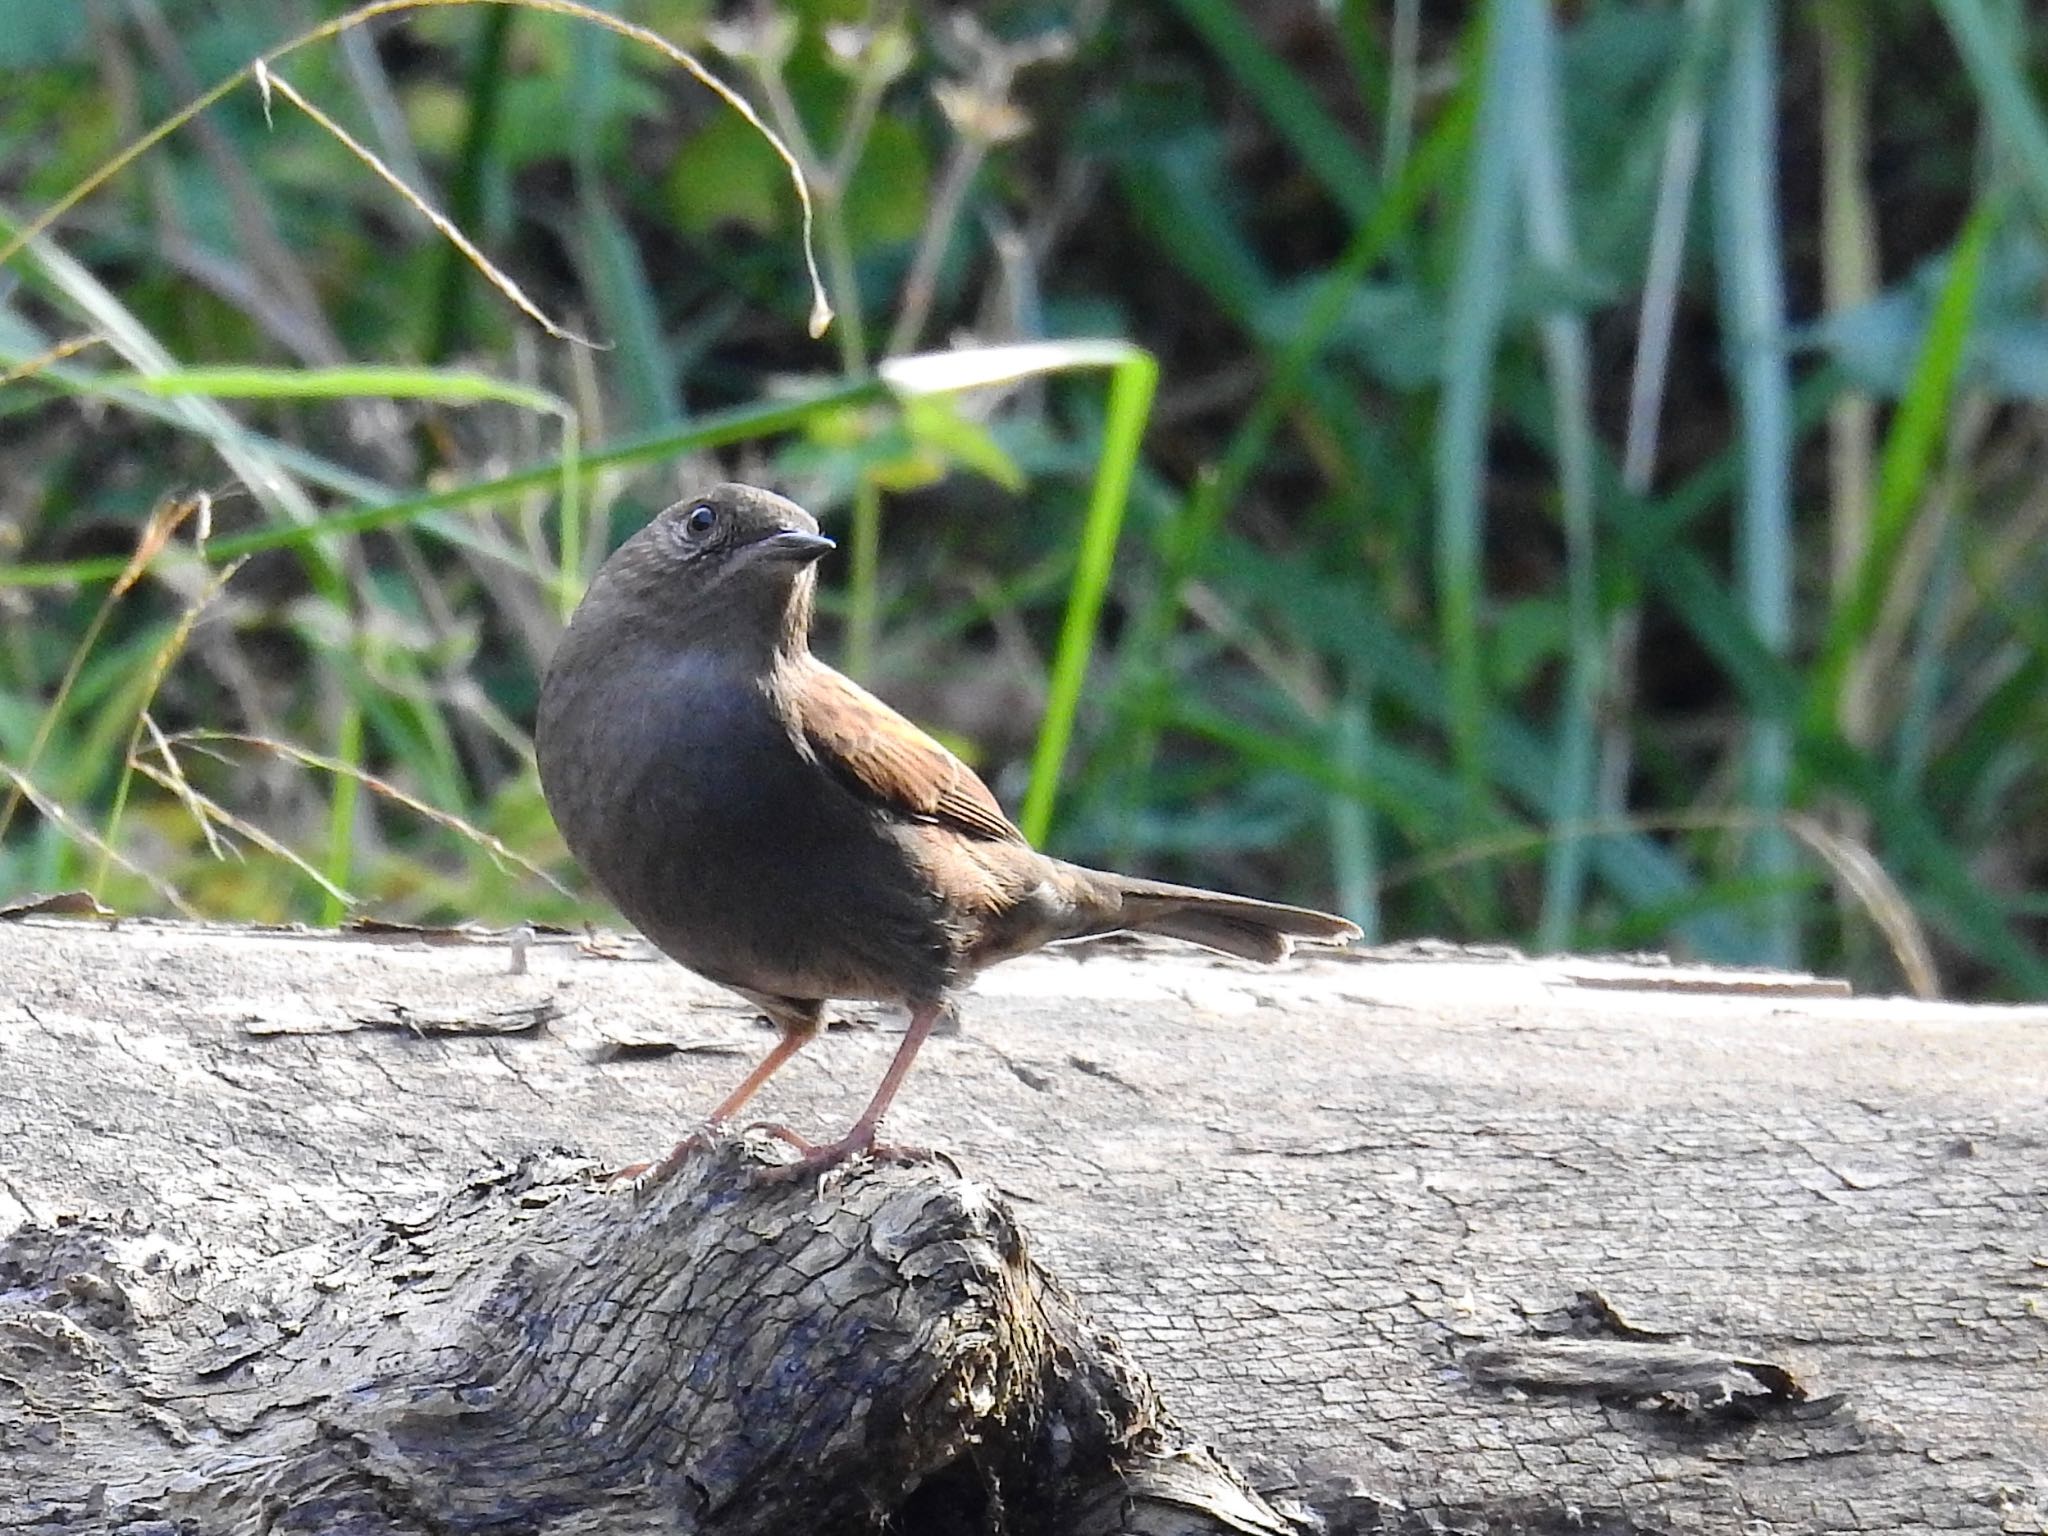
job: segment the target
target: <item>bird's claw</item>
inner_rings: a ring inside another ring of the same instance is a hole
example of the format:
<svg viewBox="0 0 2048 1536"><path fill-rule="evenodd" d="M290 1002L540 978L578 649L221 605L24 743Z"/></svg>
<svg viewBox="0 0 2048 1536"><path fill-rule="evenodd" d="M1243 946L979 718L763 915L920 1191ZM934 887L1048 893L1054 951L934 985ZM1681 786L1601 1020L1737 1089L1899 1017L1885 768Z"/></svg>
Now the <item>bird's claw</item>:
<svg viewBox="0 0 2048 1536"><path fill-rule="evenodd" d="M871 1132L854 1133L834 1142L817 1145L803 1144L799 1138L784 1138L799 1149L799 1156L793 1161L762 1170L759 1176L765 1182L790 1182L807 1177L824 1177L861 1160L885 1163L909 1163L934 1160L940 1155L927 1148L877 1140Z"/></svg>
<svg viewBox="0 0 2048 1536"><path fill-rule="evenodd" d="M807 1154L815 1150L815 1145L783 1124L776 1122L759 1121L750 1123L745 1127L745 1131L762 1133L793 1148L801 1154Z"/></svg>
<svg viewBox="0 0 2048 1536"><path fill-rule="evenodd" d="M708 1125L680 1139L659 1161L646 1161L622 1166L609 1173L607 1183L626 1184L637 1190L662 1183L675 1173L689 1156L710 1149L717 1127Z"/></svg>
<svg viewBox="0 0 2048 1536"><path fill-rule="evenodd" d="M925 1147L877 1140L873 1131L854 1131L832 1143L814 1144L779 1122L748 1123L744 1130L761 1133L794 1149L798 1155L790 1162L759 1167L756 1177L763 1183L793 1182L804 1177L825 1177L862 1160L881 1163L945 1162L957 1174L959 1169L946 1154ZM682 1138L661 1160L624 1165L605 1176L608 1183L629 1185L637 1191L663 1183L692 1155L710 1149L721 1128L710 1124Z"/></svg>

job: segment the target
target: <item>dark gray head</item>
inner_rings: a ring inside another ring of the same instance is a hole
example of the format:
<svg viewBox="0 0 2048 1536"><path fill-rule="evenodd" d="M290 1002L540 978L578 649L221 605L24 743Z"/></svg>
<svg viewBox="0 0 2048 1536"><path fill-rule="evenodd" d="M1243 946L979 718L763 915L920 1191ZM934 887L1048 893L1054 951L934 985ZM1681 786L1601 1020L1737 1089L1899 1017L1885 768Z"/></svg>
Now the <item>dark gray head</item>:
<svg viewBox="0 0 2048 1536"><path fill-rule="evenodd" d="M727 482L665 508L606 561L571 626L629 621L676 643L687 644L714 637L740 651L800 649L808 631L815 581L814 563L836 546L819 532L817 520L797 504L757 486Z"/></svg>

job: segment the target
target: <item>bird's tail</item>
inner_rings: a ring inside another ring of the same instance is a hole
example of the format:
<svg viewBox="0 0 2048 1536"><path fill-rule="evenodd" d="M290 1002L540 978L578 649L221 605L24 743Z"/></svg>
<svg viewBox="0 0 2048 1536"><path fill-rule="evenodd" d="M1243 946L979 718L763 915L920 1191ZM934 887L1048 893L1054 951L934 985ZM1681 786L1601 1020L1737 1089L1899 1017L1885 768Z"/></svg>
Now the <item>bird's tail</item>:
<svg viewBox="0 0 2048 1536"><path fill-rule="evenodd" d="M1348 920L1319 911L1225 894L1196 888L1089 871L1118 901L1114 919L1100 931L1131 930L1171 936L1240 958L1268 962L1285 958L1296 939L1335 945L1347 944L1361 937L1360 929Z"/></svg>

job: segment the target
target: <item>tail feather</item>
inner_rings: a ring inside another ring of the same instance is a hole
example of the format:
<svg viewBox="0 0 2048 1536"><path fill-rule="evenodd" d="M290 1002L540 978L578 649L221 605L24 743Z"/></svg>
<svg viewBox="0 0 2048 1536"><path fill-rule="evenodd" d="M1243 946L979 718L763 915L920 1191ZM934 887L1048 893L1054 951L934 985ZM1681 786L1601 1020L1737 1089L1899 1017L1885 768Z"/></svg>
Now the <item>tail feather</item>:
<svg viewBox="0 0 2048 1536"><path fill-rule="evenodd" d="M1319 911L1158 882L1110 876L1121 898L1115 928L1162 934L1248 960L1270 962L1285 958L1296 939L1335 945L1347 944L1361 937L1359 928L1348 920Z"/></svg>

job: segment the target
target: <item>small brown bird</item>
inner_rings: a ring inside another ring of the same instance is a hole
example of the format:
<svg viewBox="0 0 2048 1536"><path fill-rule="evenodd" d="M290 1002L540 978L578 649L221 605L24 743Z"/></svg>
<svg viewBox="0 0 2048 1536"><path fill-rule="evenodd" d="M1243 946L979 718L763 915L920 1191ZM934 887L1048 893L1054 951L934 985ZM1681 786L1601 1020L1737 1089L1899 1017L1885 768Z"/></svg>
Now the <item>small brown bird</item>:
<svg viewBox="0 0 2048 1536"><path fill-rule="evenodd" d="M623 914L672 959L754 1002L782 1032L781 1040L708 1118L714 1127L737 1113L771 1075L821 1030L826 999L899 1001L911 1010L908 1032L872 1100L844 1138L804 1151L807 1165L822 1166L874 1147L879 1124L921 1045L958 991L981 969L1056 941L1129 929L1165 934L1250 960L1280 960L1294 938L1344 944L1360 935L1353 923L1324 913L1084 869L1034 852L981 780L946 748L809 651L816 561L835 546L803 508L766 490L725 483L664 510L606 561L573 618L542 685L536 740L543 793L571 851Z"/></svg>

